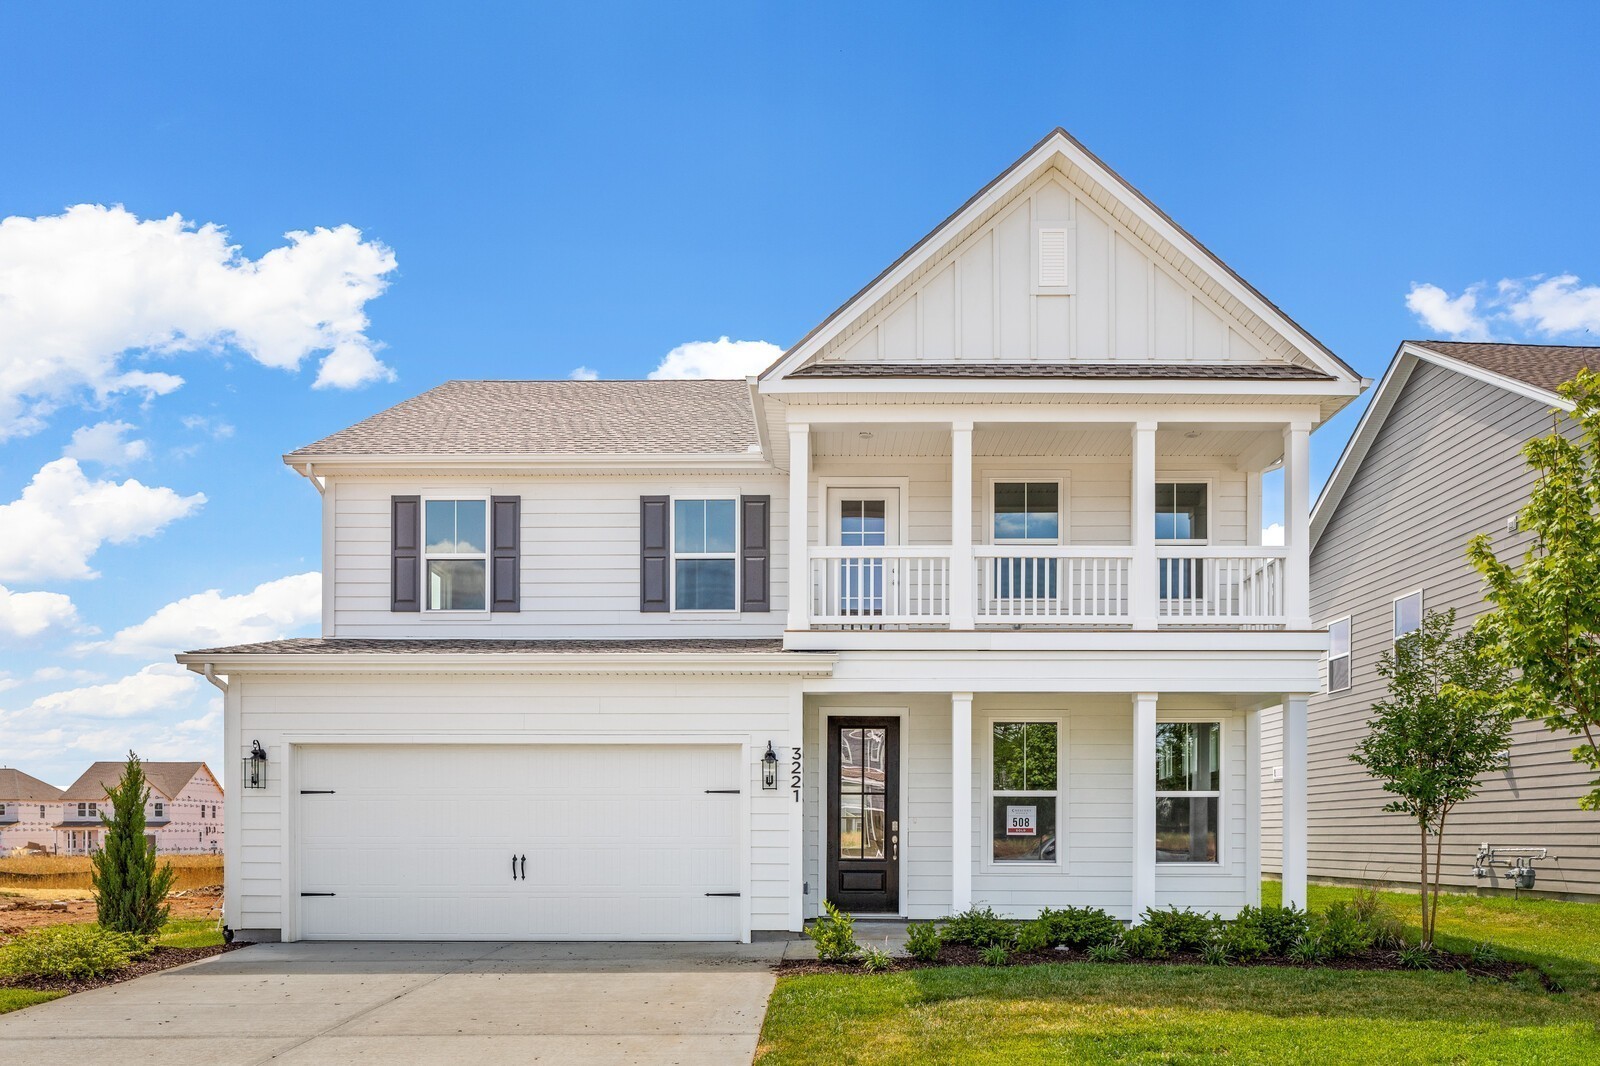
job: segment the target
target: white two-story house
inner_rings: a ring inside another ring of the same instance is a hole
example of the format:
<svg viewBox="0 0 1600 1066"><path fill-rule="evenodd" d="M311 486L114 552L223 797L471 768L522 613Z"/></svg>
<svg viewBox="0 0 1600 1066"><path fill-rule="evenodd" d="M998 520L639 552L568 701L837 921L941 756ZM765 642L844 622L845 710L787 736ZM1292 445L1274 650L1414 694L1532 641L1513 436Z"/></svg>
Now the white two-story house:
<svg viewBox="0 0 1600 1066"><path fill-rule="evenodd" d="M146 834L161 854L219 853L224 847L224 794L219 781L204 762L141 761L151 796L145 805ZM109 818L114 812L107 795L119 783L125 767L122 761L99 761L92 764L61 794L60 821L55 827L55 848L59 853L86 855L101 850L106 832L102 814Z"/></svg>
<svg viewBox="0 0 1600 1066"><path fill-rule="evenodd" d="M728 939L799 929L826 898L855 913L929 919L983 903L1015 917L1070 903L1099 905L1125 920L1168 903L1227 914L1259 898L1260 709L1286 707L1284 871L1288 899L1304 900L1304 713L1327 643L1308 611L1308 436L1366 382L1065 132L1055 130L751 381L452 381L284 457L322 494L324 593L322 636L186 653L179 659L225 688L227 750L241 759L241 787L228 793L227 918L247 938ZM1286 544L1262 544L1262 473L1283 464Z"/></svg>

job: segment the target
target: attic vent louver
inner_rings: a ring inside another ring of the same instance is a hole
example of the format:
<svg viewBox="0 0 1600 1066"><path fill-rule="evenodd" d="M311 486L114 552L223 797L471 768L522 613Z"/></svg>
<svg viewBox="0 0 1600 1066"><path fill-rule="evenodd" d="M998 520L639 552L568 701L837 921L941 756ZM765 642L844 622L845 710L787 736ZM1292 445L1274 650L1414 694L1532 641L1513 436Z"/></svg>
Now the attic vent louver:
<svg viewBox="0 0 1600 1066"><path fill-rule="evenodd" d="M1072 290L1072 271L1071 267L1072 235L1070 226L1063 224L1040 224L1036 230L1036 292L1043 294L1069 294Z"/></svg>

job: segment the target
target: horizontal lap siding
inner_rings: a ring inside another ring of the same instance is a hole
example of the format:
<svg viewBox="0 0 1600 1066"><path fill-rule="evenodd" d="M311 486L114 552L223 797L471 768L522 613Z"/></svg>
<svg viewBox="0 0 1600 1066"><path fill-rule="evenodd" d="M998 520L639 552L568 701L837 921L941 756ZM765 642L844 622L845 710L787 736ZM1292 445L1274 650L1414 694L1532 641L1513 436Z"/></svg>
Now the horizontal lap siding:
<svg viewBox="0 0 1600 1066"><path fill-rule="evenodd" d="M1405 881L1414 877L1418 860L1415 828L1402 816L1380 811L1389 796L1349 757L1367 731L1371 704L1385 693L1377 668L1379 655L1392 644L1392 597L1422 587L1427 609L1456 608L1461 628L1484 610L1481 580L1464 558L1465 543L1477 531L1490 533L1501 556L1520 558L1527 538L1505 533L1505 520L1518 512L1533 484L1519 451L1525 440L1548 433L1552 424L1547 406L1426 363L1417 365L1313 552L1313 610L1320 621L1352 615L1352 688L1346 692L1312 697L1309 724L1309 872L1312 876ZM1478 843L1550 847L1556 858L1539 864L1538 888L1555 892L1600 894L1600 838L1593 815L1577 810L1588 777L1570 758L1571 738L1549 734L1538 723L1524 722L1515 727L1510 771L1488 777L1480 794L1452 814L1445 840L1444 881L1453 886L1503 886L1502 878L1479 881L1470 872Z"/></svg>

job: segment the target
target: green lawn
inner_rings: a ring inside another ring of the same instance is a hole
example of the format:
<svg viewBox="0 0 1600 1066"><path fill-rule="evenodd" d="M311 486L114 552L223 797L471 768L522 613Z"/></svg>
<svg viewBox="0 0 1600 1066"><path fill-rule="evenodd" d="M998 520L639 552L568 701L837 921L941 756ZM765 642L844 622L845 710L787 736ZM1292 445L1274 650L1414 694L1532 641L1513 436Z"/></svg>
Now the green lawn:
<svg viewBox="0 0 1600 1066"><path fill-rule="evenodd" d="M1463 949L1490 940L1506 955L1537 963L1573 991L1553 995L1530 985L1474 980L1458 973L1404 973L1258 968L1166 967L1077 963L1008 969L954 968L881 975L811 975L780 978L770 1004L757 1061L763 1066L815 1063L1185 1063L1220 1059L1240 1063L1546 1063L1600 1060L1600 905L1456 896L1441 898L1440 930L1442 946ZM1354 890L1314 886L1310 905L1315 911ZM1394 892L1390 900L1404 916L1417 904L1416 897ZM1276 902L1278 885L1268 884L1264 902Z"/></svg>
<svg viewBox="0 0 1600 1066"><path fill-rule="evenodd" d="M17 989L0 989L0 1014L2 1014L58 998L66 993L60 992L41 992Z"/></svg>
<svg viewBox="0 0 1600 1066"><path fill-rule="evenodd" d="M195 919L171 919L156 939L159 946L176 948L194 948L220 945L224 942L218 923L215 919L197 918Z"/></svg>

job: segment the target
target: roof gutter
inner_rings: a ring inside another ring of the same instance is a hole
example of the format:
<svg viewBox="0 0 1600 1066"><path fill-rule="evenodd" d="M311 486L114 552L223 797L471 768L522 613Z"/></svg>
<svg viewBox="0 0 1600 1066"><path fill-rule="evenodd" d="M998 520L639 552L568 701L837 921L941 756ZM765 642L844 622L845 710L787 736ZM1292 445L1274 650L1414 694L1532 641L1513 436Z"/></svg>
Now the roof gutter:
<svg viewBox="0 0 1600 1066"><path fill-rule="evenodd" d="M326 494L326 477L318 478L314 472L314 465L310 462L294 463L289 461L289 456L284 456L285 462L310 481L321 496Z"/></svg>
<svg viewBox="0 0 1600 1066"><path fill-rule="evenodd" d="M475 673L601 675L618 673L668 675L744 674L749 675L831 677L837 656L826 652L778 652L755 654L609 653L604 654L475 652L471 653L315 653L301 654L196 652L178 654L175 659L227 691L223 683L215 679L213 671L275 674L319 672L370 674L398 673L405 674L458 673L465 668Z"/></svg>

